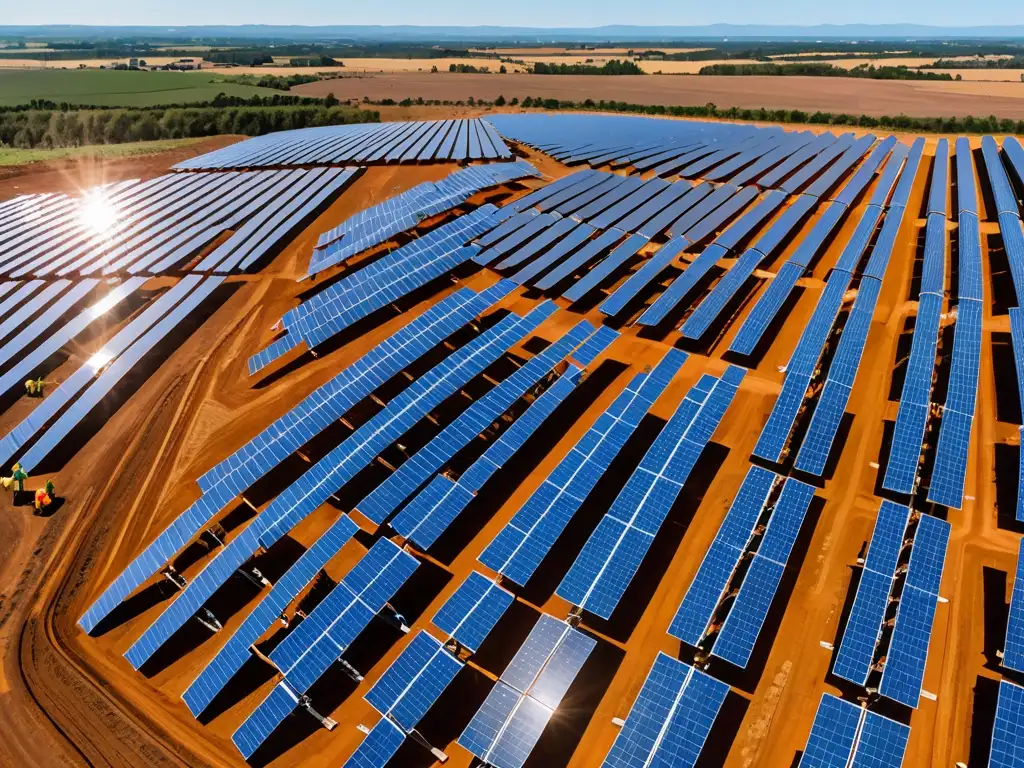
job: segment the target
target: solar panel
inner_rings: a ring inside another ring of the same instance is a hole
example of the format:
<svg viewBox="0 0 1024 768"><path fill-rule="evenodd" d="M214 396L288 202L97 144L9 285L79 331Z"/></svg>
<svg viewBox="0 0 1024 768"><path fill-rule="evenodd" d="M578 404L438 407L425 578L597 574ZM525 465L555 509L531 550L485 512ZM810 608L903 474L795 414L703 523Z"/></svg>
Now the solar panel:
<svg viewBox="0 0 1024 768"><path fill-rule="evenodd" d="M723 246L713 243L708 246L691 262L685 268L682 274L670 283L668 287L637 320L637 324L651 326L658 325L694 288L719 260L728 254L728 250ZM687 243L684 239L678 238L670 242Z"/></svg>
<svg viewBox="0 0 1024 768"><path fill-rule="evenodd" d="M767 525L764 536L713 647L713 654L741 668L746 667L785 570L793 546L798 536L815 489L811 486L793 479L787 479Z"/></svg>
<svg viewBox="0 0 1024 768"><path fill-rule="evenodd" d="M438 611L432 619L432 623L471 651L477 651L514 599L513 595L474 570Z"/></svg>
<svg viewBox="0 0 1024 768"><path fill-rule="evenodd" d="M263 598L184 692L181 696L194 716L198 717L212 702L217 695L251 657L250 649L273 622L282 615L287 607L316 576L327 563L356 532L359 528L349 517L342 515L276 582L269 592Z"/></svg>
<svg viewBox="0 0 1024 768"><path fill-rule="evenodd" d="M604 281L614 272L622 266L648 244L648 240L641 235L631 235L596 265L582 278L569 289L563 293L563 297L573 302L578 301Z"/></svg>
<svg viewBox="0 0 1024 768"><path fill-rule="evenodd" d="M285 680L274 687L269 695L232 735L232 740L244 758L248 760L279 725L294 711L298 704L299 696L291 689Z"/></svg>
<svg viewBox="0 0 1024 768"><path fill-rule="evenodd" d="M879 510L861 577L842 640L836 655L833 671L837 676L863 686L867 682L893 585L893 578L910 514L909 508L884 499Z"/></svg>
<svg viewBox="0 0 1024 768"><path fill-rule="evenodd" d="M521 285L531 281L542 272L555 264L585 242L594 234L595 229L586 224L579 224L570 233L551 248L544 254L540 256L511 276L513 281Z"/></svg>
<svg viewBox="0 0 1024 768"><path fill-rule="evenodd" d="M519 247L496 265L492 267L497 270L505 270L519 265L543 251L556 242L561 240L572 233L579 223L571 219L561 219L540 233L529 242Z"/></svg>
<svg viewBox="0 0 1024 768"><path fill-rule="evenodd" d="M414 382L385 408L329 453L273 501L240 533L230 541L150 627L126 652L126 656L137 669L190 618L234 571L249 558L258 546L269 547L346 483L384 448L490 364L513 344L521 340L550 315L554 307L547 305L534 310L525 319L510 315Z"/></svg>
<svg viewBox="0 0 1024 768"><path fill-rule="evenodd" d="M838 141L837 137L828 132L821 134L800 150L763 176L758 182L759 186L763 188L775 187L784 179L806 163L810 159L819 155Z"/></svg>
<svg viewBox="0 0 1024 768"><path fill-rule="evenodd" d="M602 764L602 768L644 768L655 765L669 765L681 768L692 768L697 762L716 718L729 692L729 686L660 651L610 751Z"/></svg>
<svg viewBox="0 0 1024 768"><path fill-rule="evenodd" d="M457 742L487 764L500 768L520 768L526 760L567 690L596 645L596 641L553 617L543 614Z"/></svg>
<svg viewBox="0 0 1024 768"><path fill-rule="evenodd" d="M820 702L806 747L799 763L799 768L897 768L902 767L910 727L824 692Z"/></svg>
<svg viewBox="0 0 1024 768"><path fill-rule="evenodd" d="M532 238L543 232L556 223L562 220L550 214L538 214L524 225L496 243L478 253L473 260L478 264L487 266L521 246Z"/></svg>
<svg viewBox="0 0 1024 768"><path fill-rule="evenodd" d="M944 219L948 217L948 202L949 144L947 139L942 138L938 140L935 151L934 162L927 206L928 215L939 214Z"/></svg>
<svg viewBox="0 0 1024 768"><path fill-rule="evenodd" d="M768 327L772 323L804 272L806 268L790 261L783 264L747 316L730 345L729 351L742 355L751 355L759 343Z"/></svg>
<svg viewBox="0 0 1024 768"><path fill-rule="evenodd" d="M1021 727L1024 722L1024 688L1003 679L1000 683L992 735L989 763L990 768L1014 768L1024 762L1024 734Z"/></svg>
<svg viewBox="0 0 1024 768"><path fill-rule="evenodd" d="M463 664L444 649L443 644L424 631L420 631L366 694L364 698L379 712L395 721L405 731L410 733L462 668Z"/></svg>
<svg viewBox="0 0 1024 768"><path fill-rule="evenodd" d="M624 233L619 230L613 228L604 231L589 241L581 248L542 278L535 283L538 289L546 291L550 289L599 257L623 238Z"/></svg>
<svg viewBox="0 0 1024 768"><path fill-rule="evenodd" d="M111 584L78 621L84 631L89 632L126 597L147 579L239 492L264 475L304 443L342 415L353 405L427 351L431 347L503 296L512 285L504 281L478 295L465 288L438 303L310 395L285 416L274 422L246 445L205 474L198 482L204 495L184 512L134 560Z"/></svg>
<svg viewBox="0 0 1024 768"><path fill-rule="evenodd" d="M604 618L610 617L640 565L649 547L733 398L738 385L705 375L688 393L643 458L588 541L558 588L556 593L570 602ZM742 369L732 368L733 372L742 374Z"/></svg>
<svg viewBox="0 0 1024 768"><path fill-rule="evenodd" d="M939 585L951 526L944 521L926 515L921 517L915 537L904 589L900 599L889 649L879 688L880 694L916 709L919 700L938 595Z"/></svg>
<svg viewBox="0 0 1024 768"><path fill-rule="evenodd" d="M406 737L404 732L388 718L384 717L373 727L350 758L344 763L343 768L383 768L396 753L404 742Z"/></svg>
<svg viewBox="0 0 1024 768"><path fill-rule="evenodd" d="M388 539L379 539L343 579L316 607L270 654L270 659L297 693L304 693L345 650L417 568L419 562Z"/></svg>
<svg viewBox="0 0 1024 768"><path fill-rule="evenodd" d="M1011 184L1001 157L998 142L991 136L983 136L981 144L985 167L996 208L996 215L1006 213L1019 217L1019 209L1016 195ZM960 153L958 144L958 159Z"/></svg>
<svg viewBox="0 0 1024 768"><path fill-rule="evenodd" d="M636 375L627 388L597 420L479 556L479 561L516 583L525 584L536 570L570 520L593 489L602 473L623 447L644 416L685 361L687 354L672 349L650 373Z"/></svg>
<svg viewBox="0 0 1024 768"><path fill-rule="evenodd" d="M668 242L649 258L620 286L598 307L603 314L613 316L620 312L650 283L656 280L682 251L686 247L686 242L678 238Z"/></svg>
<svg viewBox="0 0 1024 768"><path fill-rule="evenodd" d="M695 647L705 635L715 611L749 542L756 523L778 477L775 473L751 465L721 526L670 625L669 634Z"/></svg>
<svg viewBox="0 0 1024 768"><path fill-rule="evenodd" d="M790 194L796 194L802 191L814 177L821 179L830 174L830 170L824 170L834 162L838 165L842 165L850 154L861 156L874 140L874 136L870 134L855 141L850 135L844 134L840 139L819 153L787 179L778 188Z"/></svg>
<svg viewBox="0 0 1024 768"><path fill-rule="evenodd" d="M464 447L511 407L533 387L553 371L555 367L593 334L595 328L586 321L581 321L567 333L520 367L506 379L473 403L458 417L405 462L381 484L356 505L357 510L379 526L425 482L460 450Z"/></svg>

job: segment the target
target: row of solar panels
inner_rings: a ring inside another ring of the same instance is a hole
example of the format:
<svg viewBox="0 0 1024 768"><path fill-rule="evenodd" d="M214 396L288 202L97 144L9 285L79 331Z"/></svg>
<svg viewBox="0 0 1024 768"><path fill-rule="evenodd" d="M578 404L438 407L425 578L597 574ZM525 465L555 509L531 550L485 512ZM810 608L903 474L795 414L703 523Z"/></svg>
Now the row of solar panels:
<svg viewBox="0 0 1024 768"><path fill-rule="evenodd" d="M782 389L754 448L753 455L777 464L787 455L795 453L797 469L820 476L824 471L860 365L876 303L898 233L906 216L906 209L922 156L924 141L919 139L910 150L894 152L869 204L862 213L854 234L844 248L786 366ZM826 371L821 366L854 276L858 271L861 275L857 295L839 340L839 345ZM808 428L798 448L791 440L813 382L824 374L825 379ZM809 242L812 252L820 248L824 237L812 231L793 255L797 257ZM769 301L770 287L748 317L754 318L762 301L781 307L781 299ZM839 223L828 219L827 210L815 228L833 229ZM870 246L871 253L862 271L859 266ZM762 334L768 322L759 322Z"/></svg>
<svg viewBox="0 0 1024 768"><path fill-rule="evenodd" d="M457 171L437 182L426 182L381 203L365 209L320 236L308 267L307 276L343 262L352 256L387 241L394 235L414 227L426 218L450 210L482 190L519 179L540 176L535 168L524 160L510 163L471 166Z"/></svg>
<svg viewBox="0 0 1024 768"><path fill-rule="evenodd" d="M278 132L250 139L182 162L174 166L175 170L246 168L282 166L358 164L363 165L405 162L493 160L511 158L511 152L491 124L479 119L459 119L453 120L370 123L309 128Z"/></svg>
<svg viewBox="0 0 1024 768"><path fill-rule="evenodd" d="M302 343L312 349L371 314L445 274L472 258L479 250L477 246L465 246L466 242L489 229L496 209L493 205L487 204L431 231L332 284L283 316L284 335L249 359L248 366L250 375L255 374Z"/></svg>
<svg viewBox="0 0 1024 768"><path fill-rule="evenodd" d="M990 768L1008 768L1021 765L1024 760L1024 688L1004 679L1000 684L994 719L989 761ZM1012 590L1005 641L1002 656L1003 667L1016 673L1024 672L1024 539L1019 544L1017 565Z"/></svg>
<svg viewBox="0 0 1024 768"><path fill-rule="evenodd" d="M357 169L320 169L192 175L170 174L142 182L129 182L91 190L76 198L61 196L36 196L6 212L0 209L0 274L15 277L63 277L71 275L156 274L182 268L227 231L233 234L195 265L197 271L226 273L249 268L282 243L286 235L337 194L353 179Z"/></svg>
<svg viewBox="0 0 1024 768"><path fill-rule="evenodd" d="M77 370L69 376L0 441L0 463L5 465L27 446L32 446L18 459L24 470L31 471L84 419L140 360L170 335L216 290L225 278L188 275L147 306ZM135 277L113 288L99 301L85 307L67 323L42 340L29 354L22 356L26 347L57 320L71 311L97 286L98 281L84 280L61 294L7 346L0 349L0 359L9 348L10 355L19 354L18 363L0 379L0 386L5 392L17 386L51 355L96 321L127 300L135 298L146 279ZM18 310L8 315L4 308L20 304L19 290L11 291L15 283L0 284L0 292L10 293L0 308L0 318L23 320L33 301L25 301Z"/></svg>

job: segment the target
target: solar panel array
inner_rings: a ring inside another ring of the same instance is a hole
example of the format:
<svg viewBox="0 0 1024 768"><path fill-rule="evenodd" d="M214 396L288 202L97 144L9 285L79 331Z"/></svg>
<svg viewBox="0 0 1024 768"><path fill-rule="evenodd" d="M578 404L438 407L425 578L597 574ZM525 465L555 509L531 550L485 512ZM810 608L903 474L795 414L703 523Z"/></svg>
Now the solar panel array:
<svg viewBox="0 0 1024 768"><path fill-rule="evenodd" d="M801 470L817 475L823 473L856 377L877 299L896 237L906 215L906 208L923 149L923 141L917 141L909 153L904 167L898 156L893 158L902 169L879 235L860 280L858 293L835 355L832 359L807 433L797 455L797 464ZM895 167L894 173L884 173L872 201L862 214L857 229L862 235L850 239L831 274L786 368L782 389L755 447L754 455L772 462L779 462L791 450L790 439L813 381L821 375L820 364L845 300L846 294L881 217L881 207L900 167Z"/></svg>
<svg viewBox="0 0 1024 768"><path fill-rule="evenodd" d="M169 174L145 181L134 181L90 189L76 198L63 195L34 195L18 207L0 212L0 275L16 278L132 274L157 274L188 269L204 272L227 273L250 268L283 243L286 236L352 182L358 168L317 168L285 171L255 171L220 174ZM188 265L227 232L232 234L193 266Z"/></svg>
<svg viewBox="0 0 1024 768"><path fill-rule="evenodd" d="M747 552L752 551L753 557L711 648L711 654L741 668L746 667L787 566L792 549L798 537L814 493L814 488L794 479L787 479L756 466L751 466L716 536L708 550L670 625L669 634L694 647L702 646L712 634L717 624L714 620Z"/></svg>
<svg viewBox="0 0 1024 768"><path fill-rule="evenodd" d="M729 692L729 686L700 671L660 651L610 751L602 764L602 768L634 768L638 766L667 765L689 768L695 766L716 718Z"/></svg>
<svg viewBox="0 0 1024 768"><path fill-rule="evenodd" d="M921 453L931 406L931 396L941 316L944 302L946 257L948 248L946 227L947 211L946 191L949 168L949 148L947 139L940 139L937 145L929 197L922 276L918 312L915 324L912 345L883 486L887 490L910 495L916 487Z"/></svg>
<svg viewBox="0 0 1024 768"><path fill-rule="evenodd" d="M67 378L36 408L0 441L0 463L6 463L38 434L43 432L19 461L25 471L30 473L82 421L143 357L175 331L223 282L224 277L187 276L150 305L111 339L81 367ZM134 278L108 294L102 301L84 310L74 322L51 337L15 370L27 370L40 356L40 349L48 350L73 337L74 330L88 326L138 289L144 280ZM58 418L47 428L49 421L65 408Z"/></svg>
<svg viewBox="0 0 1024 768"><path fill-rule="evenodd" d="M957 298L957 315L947 397L944 405L934 465L927 497L929 501L959 509L962 505L970 439L973 426L981 359L983 306L984 299L979 217L974 165L969 142L965 137L956 141L957 195L959 210L959 260Z"/></svg>
<svg viewBox="0 0 1024 768"><path fill-rule="evenodd" d="M1002 660L1003 666L1013 671L1024 672L1024 538L1019 544L1017 566L1012 590L1007 627Z"/></svg>
<svg viewBox="0 0 1024 768"><path fill-rule="evenodd" d="M526 761L561 701L596 645L596 641L565 623L543 613L532 630L460 737L457 742L486 764L501 768L520 768Z"/></svg>
<svg viewBox="0 0 1024 768"><path fill-rule="evenodd" d="M270 654L270 659L282 674L283 679L232 735L232 739L244 758L250 758L295 706L288 703L304 694L365 629L375 616L418 566L417 560L386 539L380 539L303 621L296 626Z"/></svg>
<svg viewBox="0 0 1024 768"><path fill-rule="evenodd" d="M1000 682L995 714L989 761L990 768L1014 768L1024 762L1024 731L1021 726L1024 722L1024 687L1005 680Z"/></svg>
<svg viewBox="0 0 1024 768"><path fill-rule="evenodd" d="M947 522L928 516L920 516L914 530L908 527L913 521L908 507L886 500L881 504L855 598L833 666L834 675L864 687L877 663L888 610L897 581L901 576L900 565L908 540L912 539L911 555L896 614L894 628L889 641L878 689L882 695L911 707L918 705L950 527Z"/></svg>
<svg viewBox="0 0 1024 768"><path fill-rule="evenodd" d="M686 482L732 401L745 372L743 368L732 367L719 379L705 374L690 390L651 446L586 543L555 593L573 604L604 618L609 618L619 603Z"/></svg>
<svg viewBox="0 0 1024 768"><path fill-rule="evenodd" d="M250 375L255 374L296 346L303 344L312 349L346 328L469 260L478 250L478 246L464 246L467 241L487 230L494 206L486 205L472 212L438 228L358 270L326 288L284 315L281 322L285 330L283 337L250 358L248 363Z"/></svg>
<svg viewBox="0 0 1024 768"><path fill-rule="evenodd" d="M526 584L565 528L645 415L686 360L686 354L671 349L650 372L638 374L562 460L479 556L480 562L515 583Z"/></svg>
<svg viewBox="0 0 1024 768"><path fill-rule="evenodd" d="M511 313L476 339L452 354L414 382L383 409L327 454L266 507L249 525L225 546L124 654L135 668L139 668L193 615L220 586L260 548L267 549L351 479L383 450L444 401L534 330L557 309L551 304L544 304L522 317Z"/></svg>
<svg viewBox="0 0 1024 768"><path fill-rule="evenodd" d="M511 158L511 152L491 125L480 119L373 123L317 127L277 132L253 138L179 163L173 169L181 171L189 170L352 164L366 165L407 162L491 160Z"/></svg>
<svg viewBox="0 0 1024 768"><path fill-rule="evenodd" d="M822 768L826 766L870 766L876 768L901 768L910 732L909 726L824 692L818 707L807 744L800 761L799 768Z"/></svg>
<svg viewBox="0 0 1024 768"><path fill-rule="evenodd" d="M431 348L506 295L512 286L500 283L478 295L467 288L457 292L423 314L312 393L297 406L199 479L202 496L172 522L168 528L147 546L107 588L79 620L79 625L89 633L125 598L141 585L180 550L234 498L381 385L427 352Z"/></svg>
<svg viewBox="0 0 1024 768"><path fill-rule="evenodd" d="M355 505L355 509L378 525L382 524L413 494L460 451L507 411L532 388L536 387L563 361L595 333L594 327L586 321L581 321L568 332L530 360L482 397L473 403L451 423L401 465L381 484Z"/></svg>
<svg viewBox="0 0 1024 768"><path fill-rule="evenodd" d="M452 209L482 190L515 180L540 176L535 168L524 160L515 163L473 166L458 170L437 182L425 182L376 205L366 208L330 230L320 235L307 270L308 276L345 261L352 256L385 242L396 234L412 228L425 219Z"/></svg>

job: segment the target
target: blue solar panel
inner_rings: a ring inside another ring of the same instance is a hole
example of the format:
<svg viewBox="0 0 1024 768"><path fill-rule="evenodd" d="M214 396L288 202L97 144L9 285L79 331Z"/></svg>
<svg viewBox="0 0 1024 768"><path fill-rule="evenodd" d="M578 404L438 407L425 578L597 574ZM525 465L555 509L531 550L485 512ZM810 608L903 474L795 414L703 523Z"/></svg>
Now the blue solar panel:
<svg viewBox="0 0 1024 768"><path fill-rule="evenodd" d="M302 589L312 581L326 564L354 534L358 527L351 519L343 515L288 569L186 690L182 696L193 715L198 717L251 656L250 649L296 597Z"/></svg>
<svg viewBox="0 0 1024 768"><path fill-rule="evenodd" d="M790 194L798 194L815 178L819 180L831 177L834 168L844 166L850 155L861 156L874 140L874 136L870 134L855 141L850 134L844 134L835 143L830 145L810 159L808 163L800 168L791 176L779 185L779 189ZM830 169L825 170L833 163L837 164Z"/></svg>
<svg viewBox="0 0 1024 768"><path fill-rule="evenodd" d="M782 389L755 446L753 454L769 461L778 462L782 458L798 413L802 406L810 381L810 376L796 371L790 371L785 378Z"/></svg>
<svg viewBox="0 0 1024 768"><path fill-rule="evenodd" d="M526 584L567 524L596 484L601 474L616 456L648 410L686 359L686 354L672 349L649 374L637 374L627 388L597 420L594 424L479 556L481 562L515 583Z"/></svg>
<svg viewBox="0 0 1024 768"><path fill-rule="evenodd" d="M248 760L277 727L294 711L298 703L298 695L292 691L287 682L281 681L232 735L232 740L244 758Z"/></svg>
<svg viewBox="0 0 1024 768"><path fill-rule="evenodd" d="M471 651L477 651L514 599L513 595L500 587L493 581L474 570L438 611L432 619L432 623Z"/></svg>
<svg viewBox="0 0 1024 768"><path fill-rule="evenodd" d="M239 492L264 475L309 439L345 413L349 408L459 327L510 291L513 284L503 281L479 295L465 289L440 302L306 398L296 408L272 424L241 449L205 474L198 482L205 494L177 518L167 530L153 541L103 593L80 619L80 627L89 632L126 597L147 579Z"/></svg>
<svg viewBox="0 0 1024 768"><path fill-rule="evenodd" d="M695 245L699 244L712 237L726 224L758 196L756 187L745 187L726 197L724 201L712 199L720 191L733 192L731 185L724 185L706 199L708 211L702 203L688 212L670 227L669 234L682 236ZM711 203L717 204L712 208Z"/></svg>
<svg viewBox="0 0 1024 768"><path fill-rule="evenodd" d="M567 235L541 256L537 258L510 277L518 284L522 285L532 280L543 271L552 266L565 257L590 238L596 230L586 224L579 224Z"/></svg>
<svg viewBox="0 0 1024 768"><path fill-rule="evenodd" d="M724 247L714 243L703 250L668 287L637 320L637 324L653 326L662 322L669 312L674 309L719 260L728 254L728 250ZM671 242L686 243L680 237Z"/></svg>
<svg viewBox="0 0 1024 768"><path fill-rule="evenodd" d="M535 256L572 233L579 223L571 219L561 219L545 229L528 242L518 247L510 253L502 260L496 264L491 265L494 270L505 270L519 265Z"/></svg>
<svg viewBox="0 0 1024 768"><path fill-rule="evenodd" d="M527 391L552 372L555 367L594 332L594 326L582 320L567 333L531 359L498 385L476 401L455 420L405 462L386 480L356 505L356 509L379 526L407 499L450 459L518 401Z"/></svg>
<svg viewBox="0 0 1024 768"><path fill-rule="evenodd" d="M545 291L553 287L596 259L622 239L624 233L614 228L602 232L596 237L589 241L585 245L535 283L537 288Z"/></svg>
<svg viewBox="0 0 1024 768"><path fill-rule="evenodd" d="M748 314L742 325L730 345L729 350L737 354L750 355L761 341L764 333L775 318L805 270L803 266L787 261L778 271L758 301Z"/></svg>
<svg viewBox="0 0 1024 768"><path fill-rule="evenodd" d="M418 566L417 560L386 539L380 539L328 595L270 654L270 659L282 672L288 682L296 692L303 693L335 662Z"/></svg>
<svg viewBox="0 0 1024 768"><path fill-rule="evenodd" d="M769 188L777 186L780 182L812 158L816 157L837 142L837 137L827 132L818 136L812 141L766 174L757 183L763 188Z"/></svg>
<svg viewBox="0 0 1024 768"><path fill-rule="evenodd" d="M614 272L621 267L648 244L648 240L640 235L631 235L619 245L605 258L597 264L582 278L569 289L562 294L564 298L574 302L579 300L592 290L596 288Z"/></svg>
<svg viewBox="0 0 1024 768"><path fill-rule="evenodd" d="M420 631L366 694L365 699L379 712L395 721L404 731L409 732L414 728L462 668L463 664L444 649L443 644L424 631Z"/></svg>
<svg viewBox="0 0 1024 768"><path fill-rule="evenodd" d="M927 207L927 214L939 214L944 219L948 217L948 206L949 144L947 139L942 138L937 141L934 163Z"/></svg>
<svg viewBox="0 0 1024 768"><path fill-rule="evenodd" d="M714 613L742 555L746 549L758 519L778 476L757 466L751 466L718 532L670 625L669 634L695 647L700 642L708 628Z"/></svg>
<svg viewBox="0 0 1024 768"><path fill-rule="evenodd" d="M785 484L767 525L766 531L741 587L713 647L713 654L741 668L746 667L786 567L791 552L814 494L814 487L789 478Z"/></svg>
<svg viewBox="0 0 1024 768"><path fill-rule="evenodd" d="M922 685L930 638L950 529L947 522L928 516L922 516L916 532L904 589L900 601L893 632L879 690L882 695L912 707L917 707Z"/></svg>
<svg viewBox="0 0 1024 768"><path fill-rule="evenodd" d="M616 315L650 283L656 280L682 251L686 247L686 242L678 238L668 242L649 258L610 296L599 306L599 310L604 314L612 316Z"/></svg>
<svg viewBox="0 0 1024 768"><path fill-rule="evenodd" d="M898 768L902 765L910 731L909 727L825 692L821 699L807 744L800 761L799 768Z"/></svg>
<svg viewBox="0 0 1024 768"><path fill-rule="evenodd" d="M893 578L910 514L910 509L886 500L881 504L870 543L864 568L845 631L837 654L833 671L838 676L860 685L866 684L892 588Z"/></svg>
<svg viewBox="0 0 1024 768"><path fill-rule="evenodd" d="M989 764L990 768L1019 768L1024 762L1024 707L1024 688L1003 679L1000 683L993 728Z"/></svg>
<svg viewBox="0 0 1024 768"><path fill-rule="evenodd" d="M996 207L996 214L1008 213L1019 217L1019 209L1016 195L1009 180L1003 161L1000 155L999 145L992 136L983 136L981 144L985 166Z"/></svg>
<svg viewBox="0 0 1024 768"><path fill-rule="evenodd" d="M383 768L396 753L404 742L406 737L403 731L386 717L380 720L370 731L350 758L343 764L343 768Z"/></svg>
<svg viewBox="0 0 1024 768"><path fill-rule="evenodd" d="M729 686L659 651L657 657L610 751L602 764L602 768L646 768L650 766L671 766L679 768L691 768L696 764L716 718L729 692Z"/></svg>
<svg viewBox="0 0 1024 768"><path fill-rule="evenodd" d="M558 620L543 614L457 742L487 764L502 768L519 768L525 762L562 698L595 646L596 641Z"/></svg>
<svg viewBox="0 0 1024 768"><path fill-rule="evenodd" d="M651 446L555 592L574 604L605 618L610 617L640 565L649 547L737 391L735 384L705 376L692 388Z"/></svg>
<svg viewBox="0 0 1024 768"><path fill-rule="evenodd" d="M492 245L500 240L530 223L532 219L539 215L539 211L533 208L528 208L524 211L510 216L492 229L479 237L477 243L484 247ZM499 210L497 218L508 209L504 208Z"/></svg>
<svg viewBox="0 0 1024 768"><path fill-rule="evenodd" d="M125 654L137 668L143 663L251 556L258 546L269 547L353 477L383 449L489 365L510 346L526 336L551 314L554 307L543 305L524 318L511 315L452 355L407 388L384 409L329 453L279 496L217 555Z"/></svg>
<svg viewBox="0 0 1024 768"><path fill-rule="evenodd" d="M1003 664L1006 668L1017 671L1024 671L1024 540L1020 541L1018 552L1018 560L1010 603L1008 623L1003 653Z"/></svg>

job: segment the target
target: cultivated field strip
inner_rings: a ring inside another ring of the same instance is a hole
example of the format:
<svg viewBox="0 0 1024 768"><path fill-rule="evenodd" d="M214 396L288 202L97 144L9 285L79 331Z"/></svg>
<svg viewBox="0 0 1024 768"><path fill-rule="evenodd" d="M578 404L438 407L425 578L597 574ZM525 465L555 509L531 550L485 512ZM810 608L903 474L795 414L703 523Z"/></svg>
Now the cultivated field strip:
<svg viewBox="0 0 1024 768"><path fill-rule="evenodd" d="M391 124L249 142L189 163L190 168L324 163L402 161L456 138L472 151L496 130L532 161L470 167L337 221L312 246L317 279L257 347L242 350L256 386L284 388L320 354L342 370L199 477L200 499L174 511L91 590L79 624L163 691L181 695L194 717L251 763L306 761L315 747L348 766L429 764L444 751L460 765L696 765L719 752L722 764L739 765L767 742L778 764L893 766L928 763L936 694L957 708L947 627L964 607L951 603L967 530L985 515L978 498L992 499L982 451L1014 447L1021 426L1000 430L986 397L988 337L1007 335L1024 405L1024 317L1012 301L999 317L992 296L1024 296L1024 153L1016 139L902 141L893 136L798 132L742 125L583 115L502 115L490 123ZM1018 566L998 676L1003 670L989 752L992 765L1014 765L1024 725L1014 678L1024 645L1024 601ZM199 275L183 279L104 347L117 354L185 301ZM9 208L60 216L60 200L15 200ZM1014 492L1012 513L999 512L1000 536L1016 532L1024 507ZM22 283L0 288L0 306L46 289ZM42 428L28 421L0 445L16 451ZM131 604L166 580L173 586L139 609ZM67 429L58 419L40 439L45 449ZM58 406L82 388L82 372L59 393ZM491 202L466 203L476 191L499 187ZM354 357L361 337L391 328ZM357 737L328 733L360 723ZM550 182L535 171L560 163Z"/></svg>

